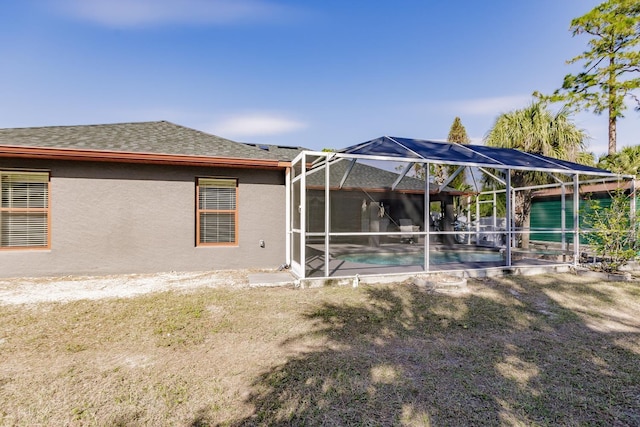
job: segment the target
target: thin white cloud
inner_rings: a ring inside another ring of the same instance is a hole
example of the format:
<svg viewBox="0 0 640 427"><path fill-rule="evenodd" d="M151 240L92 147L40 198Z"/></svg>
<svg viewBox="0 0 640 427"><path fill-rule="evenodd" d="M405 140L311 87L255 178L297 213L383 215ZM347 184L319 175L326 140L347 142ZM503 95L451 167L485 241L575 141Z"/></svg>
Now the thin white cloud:
<svg viewBox="0 0 640 427"><path fill-rule="evenodd" d="M534 99L529 95L517 95L515 96L510 96L483 98L455 101L449 104L450 109L460 115L496 115L508 112L517 109L526 107Z"/></svg>
<svg viewBox="0 0 640 427"><path fill-rule="evenodd" d="M293 9L275 3L269 0L52 0L51 3L58 12L76 19L92 22L103 26L125 28L153 26L167 24L226 24L242 22L268 21L282 18L293 13Z"/></svg>
<svg viewBox="0 0 640 427"><path fill-rule="evenodd" d="M208 130L215 134L225 137L245 137L268 136L284 134L302 130L308 126L304 123L293 119L278 115L268 114L249 114L247 115L235 116L224 119L220 122L210 126Z"/></svg>

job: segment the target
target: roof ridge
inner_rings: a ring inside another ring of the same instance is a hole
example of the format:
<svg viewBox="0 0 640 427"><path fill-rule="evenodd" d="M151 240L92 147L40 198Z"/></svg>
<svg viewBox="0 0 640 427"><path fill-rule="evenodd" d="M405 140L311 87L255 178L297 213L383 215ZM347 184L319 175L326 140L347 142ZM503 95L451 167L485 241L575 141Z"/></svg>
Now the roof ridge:
<svg viewBox="0 0 640 427"><path fill-rule="evenodd" d="M246 143L229 139L212 133L207 132L197 129L174 123L169 121L161 120L163 121L153 122L146 122L149 123L165 123L182 129L194 132L196 132L208 137L213 137L225 140L231 142L241 144L246 144Z"/></svg>
<svg viewBox="0 0 640 427"><path fill-rule="evenodd" d="M103 123L84 124L70 125L51 125L33 126L11 127L6 127L0 128L0 130L15 130L34 129L32 130L41 129L80 128L95 127L119 126L124 125L138 125L166 123L171 124L176 126L180 126L165 120L157 120L155 121L125 122Z"/></svg>

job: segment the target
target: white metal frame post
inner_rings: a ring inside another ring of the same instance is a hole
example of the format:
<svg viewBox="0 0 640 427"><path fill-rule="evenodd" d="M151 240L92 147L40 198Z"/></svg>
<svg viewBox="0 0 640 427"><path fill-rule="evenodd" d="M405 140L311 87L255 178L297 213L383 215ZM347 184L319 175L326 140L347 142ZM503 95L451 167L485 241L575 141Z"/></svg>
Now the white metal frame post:
<svg viewBox="0 0 640 427"><path fill-rule="evenodd" d="M430 225L430 220L431 216L430 211L430 187L429 182L430 178L429 167L429 163L424 163L423 165L425 168L425 189L424 204L425 202L424 211L424 228L426 231L424 246L424 271L429 272L430 270Z"/></svg>
<svg viewBox="0 0 640 427"><path fill-rule="evenodd" d="M511 176L510 169L506 169L506 198L505 196L506 204L506 219L507 237L507 241L505 246L506 266L511 268L512 262L512 256L511 249L513 242L513 217L512 206Z"/></svg>
<svg viewBox="0 0 640 427"><path fill-rule="evenodd" d="M475 195L475 202L476 200L475 207L475 238L476 244L479 244L480 240L480 204L479 197L480 199L480 195L479 193ZM471 224L471 222L468 223Z"/></svg>
<svg viewBox="0 0 640 427"><path fill-rule="evenodd" d="M303 151L301 161L300 200L300 204L298 208L300 216L300 256L301 274L301 278L306 278L306 160L306 152Z"/></svg>
<svg viewBox="0 0 640 427"><path fill-rule="evenodd" d="M574 266L578 265L579 258L580 242L579 219L579 207L580 203L579 196L579 176L577 173L573 175L573 184L574 188L573 201L573 216L574 248Z"/></svg>
<svg viewBox="0 0 640 427"><path fill-rule="evenodd" d="M471 227L472 223L471 206L471 196L467 196L467 226L467 230L465 230L469 233L465 236L465 239L468 245L471 245L471 232L472 234ZM476 218L478 217L477 215Z"/></svg>
<svg viewBox="0 0 640 427"><path fill-rule="evenodd" d="M566 232L566 187L564 181L561 184L561 247L562 251L567 251Z"/></svg>
<svg viewBox="0 0 640 427"><path fill-rule="evenodd" d="M492 224L493 228L492 229L493 231L497 231L498 227L497 222L497 194L494 190L493 194L492 211ZM499 241L497 234L495 237L494 235L494 241ZM505 224L505 228L507 226L506 222Z"/></svg>
<svg viewBox="0 0 640 427"><path fill-rule="evenodd" d="M325 261L324 259L325 267L325 277L330 277L330 237L331 227L330 214L331 210L330 207L331 203L330 194L330 169L329 154L327 154L325 158L325 225L324 223L325 231L325 255L324 253Z"/></svg>
<svg viewBox="0 0 640 427"><path fill-rule="evenodd" d="M632 239L634 240L638 238L636 234L637 227L636 222L638 220L637 215L637 211L636 188L636 181L635 177L631 179L630 188L630 216Z"/></svg>

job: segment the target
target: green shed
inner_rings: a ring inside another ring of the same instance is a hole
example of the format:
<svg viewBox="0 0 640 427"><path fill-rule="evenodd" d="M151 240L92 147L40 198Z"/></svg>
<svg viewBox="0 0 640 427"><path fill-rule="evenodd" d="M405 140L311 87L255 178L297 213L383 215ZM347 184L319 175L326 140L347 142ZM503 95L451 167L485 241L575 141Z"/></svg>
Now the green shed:
<svg viewBox="0 0 640 427"><path fill-rule="evenodd" d="M538 191L533 194L530 218L531 241L552 242L560 243L562 239L562 205L560 189ZM588 200L597 199L602 209L611 206L611 192L618 188L617 182L603 184L587 185L580 189L579 211L580 229L586 229L583 219L590 211ZM573 194L570 188L566 191L565 202L565 235L567 244L573 242L573 225L574 217ZM631 181L624 183L625 192L630 193L633 186ZM587 244L587 239L583 235L580 240L580 244Z"/></svg>

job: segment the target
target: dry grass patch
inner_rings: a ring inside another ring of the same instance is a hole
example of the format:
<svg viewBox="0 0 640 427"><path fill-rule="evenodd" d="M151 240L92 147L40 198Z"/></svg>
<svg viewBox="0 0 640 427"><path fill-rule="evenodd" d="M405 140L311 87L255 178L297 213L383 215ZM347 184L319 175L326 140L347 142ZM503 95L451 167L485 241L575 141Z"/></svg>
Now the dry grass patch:
<svg viewBox="0 0 640 427"><path fill-rule="evenodd" d="M460 295L435 294L409 284L311 289L205 289L190 293L164 292L134 298L0 307L0 424L7 425L382 425L640 425L640 287L636 282L600 284L570 275L469 281L470 292Z"/></svg>

